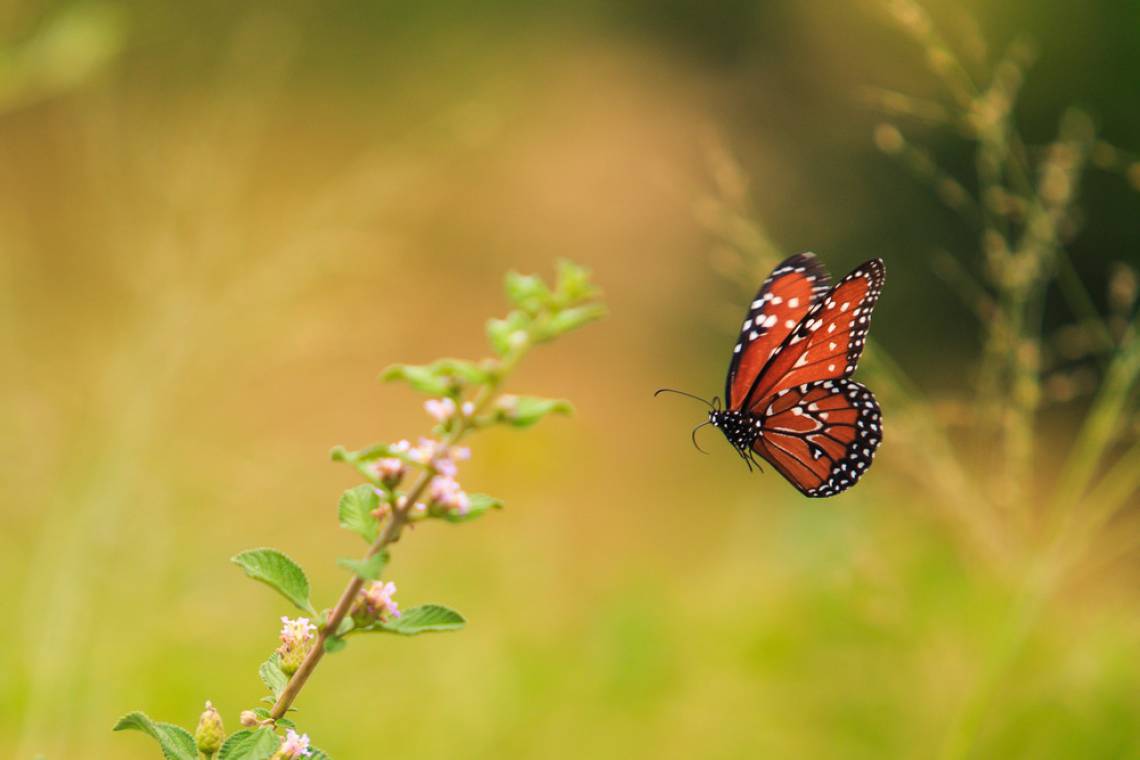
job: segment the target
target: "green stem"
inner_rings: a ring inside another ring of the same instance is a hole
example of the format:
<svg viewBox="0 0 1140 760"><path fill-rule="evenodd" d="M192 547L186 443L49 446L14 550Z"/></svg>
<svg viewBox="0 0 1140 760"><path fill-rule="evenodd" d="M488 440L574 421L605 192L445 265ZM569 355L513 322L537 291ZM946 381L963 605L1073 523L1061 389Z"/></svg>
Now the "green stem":
<svg viewBox="0 0 1140 760"><path fill-rule="evenodd" d="M1087 489L1099 464L1121 427L1123 414L1132 391L1140 380L1140 315L1129 327L1118 353L1109 367L1097 397L1088 413L1061 474L1049 511L1056 517L1064 508L1076 505Z"/></svg>

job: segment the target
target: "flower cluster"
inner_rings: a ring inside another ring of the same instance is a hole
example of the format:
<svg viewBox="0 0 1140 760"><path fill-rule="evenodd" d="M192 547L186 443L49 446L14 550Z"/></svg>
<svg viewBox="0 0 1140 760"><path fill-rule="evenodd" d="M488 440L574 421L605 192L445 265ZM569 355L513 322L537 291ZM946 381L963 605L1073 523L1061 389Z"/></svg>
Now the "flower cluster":
<svg viewBox="0 0 1140 760"><path fill-rule="evenodd" d="M416 445L402 439L390 447L395 456L380 459L369 465L371 473L381 480L385 487L374 489L380 500L380 507L372 514L382 518L388 513L393 499L397 509L408 509L413 519L432 514L450 513L467 514L471 500L456 480L459 462L470 458L470 448L449 445L433 438L421 437ZM408 508L406 496L392 494L390 490L398 484L406 472L406 461L430 468L433 474L428 486L426 501L418 501ZM455 414L456 404L451 398L430 399L425 406L434 418L446 419ZM472 411L470 402L463 402L462 413L469 415Z"/></svg>
<svg viewBox="0 0 1140 760"><path fill-rule="evenodd" d="M400 617L400 611L397 603L393 598L397 590L396 585L392 582L374 581L365 588L361 590L352 608L351 614L356 624L363 627L374 622L384 622L391 617Z"/></svg>
<svg viewBox="0 0 1140 760"><path fill-rule="evenodd" d="M408 440L400 440L390 448L410 461L419 464L425 464L431 461L435 455L436 449L440 446L439 442L429 438L421 437L415 447Z"/></svg>
<svg viewBox="0 0 1140 760"><path fill-rule="evenodd" d="M368 469L371 474L383 482L387 487L392 488L399 484L406 472L406 466L402 459L395 457L385 457L369 464Z"/></svg>
<svg viewBox="0 0 1140 760"><path fill-rule="evenodd" d="M451 397L444 397L439 399L430 399L424 402L424 409L433 419L442 424L447 422L453 418L458 410L466 417L470 417L474 412L474 404L469 401L463 402L459 407Z"/></svg>
<svg viewBox="0 0 1140 760"><path fill-rule="evenodd" d="M295 672L314 645L317 628L308 618L302 617L292 620L287 617L281 617L282 629L280 634L281 644L276 651L280 656L280 665L283 672L288 676Z"/></svg>
<svg viewBox="0 0 1140 760"><path fill-rule="evenodd" d="M310 741L307 734L298 734L292 729L288 729L286 735L276 753L272 756L271 760L292 760L295 758L311 756L312 752L310 748Z"/></svg>
<svg viewBox="0 0 1140 760"><path fill-rule="evenodd" d="M460 514L466 514L470 506L470 500L453 476L441 474L432 478L429 487L429 494L433 508L445 511L454 511Z"/></svg>

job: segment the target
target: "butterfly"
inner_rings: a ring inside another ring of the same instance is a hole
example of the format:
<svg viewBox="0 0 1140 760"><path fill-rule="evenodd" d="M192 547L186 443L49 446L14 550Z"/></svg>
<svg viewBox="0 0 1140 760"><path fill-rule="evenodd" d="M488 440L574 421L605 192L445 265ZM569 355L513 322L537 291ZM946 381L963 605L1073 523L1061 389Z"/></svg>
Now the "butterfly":
<svg viewBox="0 0 1140 760"><path fill-rule="evenodd" d="M786 259L771 273L752 301L730 361L726 381L724 409L714 396L707 421L695 428L710 424L719 429L751 469L757 455L770 464L807 497L826 497L838 494L855 484L867 470L882 439L881 411L870 389L851 380L866 341L872 311L882 290L886 267L878 257L862 263L832 287L826 270L813 253L802 253Z"/></svg>

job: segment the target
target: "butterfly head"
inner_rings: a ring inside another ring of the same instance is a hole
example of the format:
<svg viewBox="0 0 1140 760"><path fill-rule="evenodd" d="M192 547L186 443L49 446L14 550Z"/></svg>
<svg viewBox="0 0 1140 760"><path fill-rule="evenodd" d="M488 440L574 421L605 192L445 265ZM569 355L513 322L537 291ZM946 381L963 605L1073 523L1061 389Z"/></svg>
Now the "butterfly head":
<svg viewBox="0 0 1140 760"><path fill-rule="evenodd" d="M721 409L714 407L709 413L709 423L720 430L734 448L743 453L750 449L759 431L759 423L750 415L735 410Z"/></svg>

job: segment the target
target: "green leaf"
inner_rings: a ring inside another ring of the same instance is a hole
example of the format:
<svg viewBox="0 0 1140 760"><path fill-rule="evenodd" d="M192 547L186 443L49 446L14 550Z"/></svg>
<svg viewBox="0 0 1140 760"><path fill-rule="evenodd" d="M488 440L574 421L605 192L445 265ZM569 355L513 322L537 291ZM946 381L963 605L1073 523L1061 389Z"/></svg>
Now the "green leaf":
<svg viewBox="0 0 1140 760"><path fill-rule="evenodd" d="M379 519L371 513L379 507L379 498L371 485L362 484L344 492L339 500L338 509L338 517L340 526L357 534L369 543L374 542L379 534Z"/></svg>
<svg viewBox="0 0 1140 760"><path fill-rule="evenodd" d="M521 333L526 337L526 329L531 324L528 315L520 311L513 311L505 319L492 319L487 322L486 330L490 342L494 350L501 356L507 355L513 347L512 342L516 333Z"/></svg>
<svg viewBox="0 0 1140 760"><path fill-rule="evenodd" d="M435 372L432 367L395 364L385 369L381 374L381 380L386 381L402 380L407 382L416 390L432 395L446 395L451 388L451 384L446 379Z"/></svg>
<svg viewBox="0 0 1140 760"><path fill-rule="evenodd" d="M341 446L337 446L330 450L330 457L333 461L346 462L354 464L364 463L388 456L394 456L390 444L378 443L357 451L350 451Z"/></svg>
<svg viewBox="0 0 1140 760"><path fill-rule="evenodd" d="M607 313L605 307L598 304L589 304L565 309L555 314L546 322L544 331L541 336L541 340L548 340L602 318Z"/></svg>
<svg viewBox="0 0 1140 760"><path fill-rule="evenodd" d="M273 653L259 668L259 677L270 691L275 699L281 694L288 682L289 678L282 670L280 666L280 657L277 653Z"/></svg>
<svg viewBox="0 0 1140 760"><path fill-rule="evenodd" d="M335 636L330 636L325 640L324 645L325 652L329 654L333 654L342 650L347 646L347 641L343 638Z"/></svg>
<svg viewBox="0 0 1140 760"><path fill-rule="evenodd" d="M198 754L194 738L187 730L172 724L155 722L142 712L132 712L120 718L113 728L114 731L133 730L141 731L153 737L159 744L164 757L168 760L197 760Z"/></svg>
<svg viewBox="0 0 1140 760"><path fill-rule="evenodd" d="M222 746L218 754L217 760L269 760L279 747L281 740L271 728L264 727L254 730L240 730L231 735Z"/></svg>
<svg viewBox="0 0 1140 760"><path fill-rule="evenodd" d="M364 580L371 581L378 580L387 562L388 557L387 552L381 552L364 560L357 560L344 558L336 560L338 565L352 572Z"/></svg>
<svg viewBox="0 0 1140 760"><path fill-rule="evenodd" d="M435 375L450 378L472 384L482 384L491 379L491 372L475 363L470 361L451 358L443 358L430 365L431 369Z"/></svg>
<svg viewBox="0 0 1140 760"><path fill-rule="evenodd" d="M513 271L506 274L505 281L505 288L507 296L515 306L532 314L536 313L549 303L552 295L548 288L539 277L531 275L524 275Z"/></svg>
<svg viewBox="0 0 1140 760"><path fill-rule="evenodd" d="M581 301L596 297L598 293L597 289L590 283L590 271L574 262L565 259L558 262L557 292L560 298L570 302Z"/></svg>
<svg viewBox="0 0 1140 760"><path fill-rule="evenodd" d="M465 618L458 612L441 605L429 604L405 610L401 616L380 624L374 629L404 635L416 635L420 633L460 630L465 624Z"/></svg>
<svg viewBox="0 0 1140 760"><path fill-rule="evenodd" d="M331 757L326 753L319 749L314 747L310 747L310 754L307 758L307 760L331 760Z"/></svg>
<svg viewBox="0 0 1140 760"><path fill-rule="evenodd" d="M469 494L469 504L467 512L463 514L450 510L441 515L442 519L454 523L464 523L475 519L492 509L501 509L503 505L501 501L485 494Z"/></svg>
<svg viewBox="0 0 1140 760"><path fill-rule="evenodd" d="M270 547L245 551L235 556L230 560L242 568L249 577L264 583L277 590L298 608L315 616L315 611L309 599L310 591L309 582L303 570L290 557Z"/></svg>
<svg viewBox="0 0 1140 760"><path fill-rule="evenodd" d="M553 413L568 415L573 412L573 406L567 400L549 399L534 397L511 397L503 398L497 409L497 418L515 427L522 428L530 427L546 416Z"/></svg>

